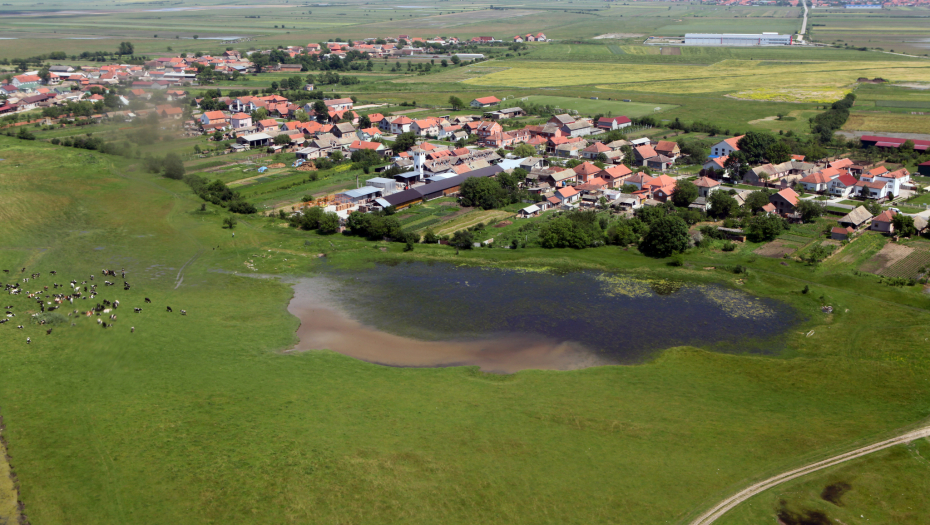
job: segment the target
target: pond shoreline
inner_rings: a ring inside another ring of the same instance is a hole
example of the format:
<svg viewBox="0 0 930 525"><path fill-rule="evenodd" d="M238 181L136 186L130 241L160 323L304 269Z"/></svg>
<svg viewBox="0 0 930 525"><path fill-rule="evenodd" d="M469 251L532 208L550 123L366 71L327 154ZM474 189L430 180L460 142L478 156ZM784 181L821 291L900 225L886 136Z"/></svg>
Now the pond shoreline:
<svg viewBox="0 0 930 525"><path fill-rule="evenodd" d="M578 343L557 341L551 338L526 334L509 334L476 339L422 340L388 333L366 325L353 318L346 310L333 292L334 283L328 277L318 276L291 281L294 293L287 310L302 322L296 332L300 342L284 352L299 352L326 349L375 364L396 367L428 367L479 366L482 371L496 373L512 373L526 369L571 370L615 364L619 364Z"/></svg>

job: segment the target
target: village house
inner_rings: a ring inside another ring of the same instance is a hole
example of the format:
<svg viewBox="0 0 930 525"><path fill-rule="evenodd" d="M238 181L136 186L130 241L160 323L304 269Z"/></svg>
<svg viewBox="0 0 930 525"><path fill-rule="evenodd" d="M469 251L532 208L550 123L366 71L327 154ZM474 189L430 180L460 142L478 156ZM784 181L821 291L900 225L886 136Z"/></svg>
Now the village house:
<svg viewBox="0 0 930 525"><path fill-rule="evenodd" d="M615 117L603 117L599 118L596 124L597 128L608 131L612 130L616 130L631 126L631 121L628 117L622 116Z"/></svg>
<svg viewBox="0 0 930 525"><path fill-rule="evenodd" d="M643 172L638 172L638 173L631 175L624 180L623 183L625 185L627 184L635 186L639 190L648 190L649 184L654 178Z"/></svg>
<svg viewBox="0 0 930 525"><path fill-rule="evenodd" d="M680 155L680 148L677 142L661 140L653 147L657 154L670 158L672 161L677 160Z"/></svg>
<svg viewBox="0 0 930 525"><path fill-rule="evenodd" d="M497 97L491 96L486 97L478 98L471 101L470 106L473 108L483 108L488 107L499 104L501 101Z"/></svg>
<svg viewBox="0 0 930 525"><path fill-rule="evenodd" d="M494 120L502 120L524 116L527 114L522 108L514 107L510 108L503 109L488 113L489 117Z"/></svg>
<svg viewBox="0 0 930 525"><path fill-rule="evenodd" d="M251 116L245 113L236 113L230 117L231 124L234 130L235 129L243 128L252 126L252 120Z"/></svg>
<svg viewBox="0 0 930 525"><path fill-rule="evenodd" d="M647 144L633 148L634 150L634 158L637 166L646 166L648 161L657 157L658 155L652 146Z"/></svg>
<svg viewBox="0 0 930 525"><path fill-rule="evenodd" d="M875 199L889 198L889 199L897 197L904 186L910 183L910 175L906 168L902 168L891 173L886 167L881 166L862 174L859 181L856 186L860 188L860 195L864 197Z"/></svg>
<svg viewBox="0 0 930 525"><path fill-rule="evenodd" d="M422 119L414 120L411 125L411 131L420 136L426 137L427 136L438 136L440 131L439 120L434 118Z"/></svg>
<svg viewBox="0 0 930 525"><path fill-rule="evenodd" d="M738 142L743 136L738 136L726 139L718 143L711 147L711 157L715 157L728 156L734 152L739 151Z"/></svg>
<svg viewBox="0 0 930 525"><path fill-rule="evenodd" d="M560 205L567 205L576 202L580 199L581 195L575 188L571 186L560 188L560 189L556 191L554 195L559 201Z"/></svg>
<svg viewBox="0 0 930 525"><path fill-rule="evenodd" d="M201 124L205 125L216 124L221 124L227 122L227 118L225 114L221 111L207 111L202 114L200 118Z"/></svg>
<svg viewBox="0 0 930 525"><path fill-rule="evenodd" d="M832 179L828 185L828 191L830 195L844 198L849 197L854 190L857 183L857 179L848 173L844 173L834 179Z"/></svg>
<svg viewBox="0 0 930 525"><path fill-rule="evenodd" d="M569 137L579 137L589 135L595 130L591 125L590 121L583 119L574 122L562 125L563 135Z"/></svg>
<svg viewBox="0 0 930 525"><path fill-rule="evenodd" d="M702 166L701 174L711 175L712 174L717 177L721 178L729 176L729 169L725 166L729 156L722 156L724 157L719 157L708 159Z"/></svg>
<svg viewBox="0 0 930 525"><path fill-rule="evenodd" d="M694 181L694 185L698 187L699 197L709 199L711 193L720 189L721 183L708 177L701 177Z"/></svg>
<svg viewBox="0 0 930 525"><path fill-rule="evenodd" d="M793 212L798 203L799 196L792 188L785 188L769 197L770 202L775 208L776 213L783 216Z"/></svg>
<svg viewBox="0 0 930 525"><path fill-rule="evenodd" d="M598 172L597 176L606 181L609 188L621 188L628 177L632 176L632 171L624 165L620 164L606 168Z"/></svg>
<svg viewBox="0 0 930 525"><path fill-rule="evenodd" d="M868 224L872 219L872 214L863 206L859 206L838 220L838 224L844 228L850 228L854 230L857 230Z"/></svg>
<svg viewBox="0 0 930 525"><path fill-rule="evenodd" d="M414 121L408 117L402 115L390 121L390 133L396 134L405 133L411 131L411 127Z"/></svg>
<svg viewBox="0 0 930 525"><path fill-rule="evenodd" d="M897 213L893 210L888 209L872 219L871 226L871 230L883 233L887 233L890 234L894 232L893 220L896 214Z"/></svg>
<svg viewBox="0 0 930 525"><path fill-rule="evenodd" d="M847 174L845 170L843 171L833 167L828 167L824 169L813 173L799 180L806 191L821 193L826 191L829 185L833 180L838 178L843 174Z"/></svg>
<svg viewBox="0 0 930 525"><path fill-rule="evenodd" d="M329 110L334 111L347 111L353 109L353 102L351 98L340 98L336 99L323 100Z"/></svg>

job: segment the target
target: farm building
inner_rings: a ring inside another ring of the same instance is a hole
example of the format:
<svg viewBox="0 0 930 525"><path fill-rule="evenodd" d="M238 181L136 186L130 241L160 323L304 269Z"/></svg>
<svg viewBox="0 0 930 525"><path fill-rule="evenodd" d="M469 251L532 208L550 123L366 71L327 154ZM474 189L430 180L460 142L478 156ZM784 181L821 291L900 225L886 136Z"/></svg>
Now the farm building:
<svg viewBox="0 0 930 525"><path fill-rule="evenodd" d="M881 148L898 148L904 144L908 139L892 137L864 135L860 139L862 147L869 147L873 146ZM930 148L930 141L926 140L912 140L911 141L914 145L914 151L928 151Z"/></svg>
<svg viewBox="0 0 930 525"><path fill-rule="evenodd" d="M760 34L707 34L693 33L685 35L685 45L706 46L763 46L792 45L792 35L780 35L777 33L764 32Z"/></svg>
<svg viewBox="0 0 930 525"><path fill-rule="evenodd" d="M256 133L254 134L244 135L237 138L237 143L239 144L248 145L250 148L267 146L271 144L272 138L270 135L263 133Z"/></svg>
<svg viewBox="0 0 930 525"><path fill-rule="evenodd" d="M383 192L383 188L372 186L365 186L365 187L349 190L336 194L335 198L337 203L346 204L352 204L361 203L381 196Z"/></svg>
<svg viewBox="0 0 930 525"><path fill-rule="evenodd" d="M919 164L918 167L918 174L924 176L930 176L930 161L929 161Z"/></svg>

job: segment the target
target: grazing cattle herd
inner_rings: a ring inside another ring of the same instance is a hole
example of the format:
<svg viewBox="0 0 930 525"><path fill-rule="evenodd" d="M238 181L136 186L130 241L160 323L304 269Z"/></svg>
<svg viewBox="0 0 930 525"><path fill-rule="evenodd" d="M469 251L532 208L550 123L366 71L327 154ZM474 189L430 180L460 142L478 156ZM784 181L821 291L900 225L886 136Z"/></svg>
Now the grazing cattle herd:
<svg viewBox="0 0 930 525"><path fill-rule="evenodd" d="M41 273L37 272L25 276L26 268L20 270L21 277L9 283L0 283L9 295L26 299L27 305L21 310L20 314L30 314L34 323L44 325L61 320L60 314L50 317L46 315L66 305L73 306L75 301L94 300L98 294L96 284L89 284L87 279L83 281L71 280L68 284L70 291L65 290L66 285L55 282L51 283L52 290L49 294L49 285L38 285L34 283L41 278ZM96 323L103 328L114 327L118 314L110 312L119 308L120 300L103 299L88 309L75 309L66 315L72 319L71 326L75 326L80 317L97 317ZM14 311L15 303L4 307L5 317L0 319L0 325L7 323L18 314ZM124 280L123 288L127 292L132 286L125 280L127 270L121 269L120 276ZM102 275L117 277L116 270L102 269ZM101 319L101 314L109 314L109 323ZM139 315L144 310L140 307L134 307L133 311ZM46 327L46 335L52 335L53 327ZM111 286L116 284L105 279L104 286ZM166 306L166 313L173 313L171 306ZM144 303L152 303L151 298L145 297ZM58 271L49 271L50 276L56 276ZM11 274L11 270L3 269L4 274ZM31 337L26 337L26 343L31 344ZM136 327L132 326L129 332L134 333ZM184 310L180 310L181 316L188 313ZM60 294L54 291L59 288L63 290ZM93 273L88 281L94 281ZM25 329L21 323L17 328ZM30 309L29 303L34 303Z"/></svg>

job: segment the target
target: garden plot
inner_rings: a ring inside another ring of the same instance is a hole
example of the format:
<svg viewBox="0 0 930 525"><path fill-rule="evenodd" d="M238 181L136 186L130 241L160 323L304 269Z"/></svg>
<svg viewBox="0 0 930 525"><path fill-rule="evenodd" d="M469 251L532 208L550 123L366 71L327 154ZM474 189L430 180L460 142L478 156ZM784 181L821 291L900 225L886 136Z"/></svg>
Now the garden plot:
<svg viewBox="0 0 930 525"><path fill-rule="evenodd" d="M883 248L860 267L861 271L872 273L878 275L885 275L888 270L907 258L914 252L914 249L906 245L895 243L888 243Z"/></svg>
<svg viewBox="0 0 930 525"><path fill-rule="evenodd" d="M895 243L889 243L862 267L863 270L887 277L917 278L926 273L926 268L930 267L930 243L916 243L908 245L903 245ZM875 264L875 270L866 270L866 266ZM881 259L881 255L887 251L886 257Z"/></svg>
<svg viewBox="0 0 930 525"><path fill-rule="evenodd" d="M784 239L777 239L755 250L754 253L765 257L780 258L795 252L803 246Z"/></svg>

